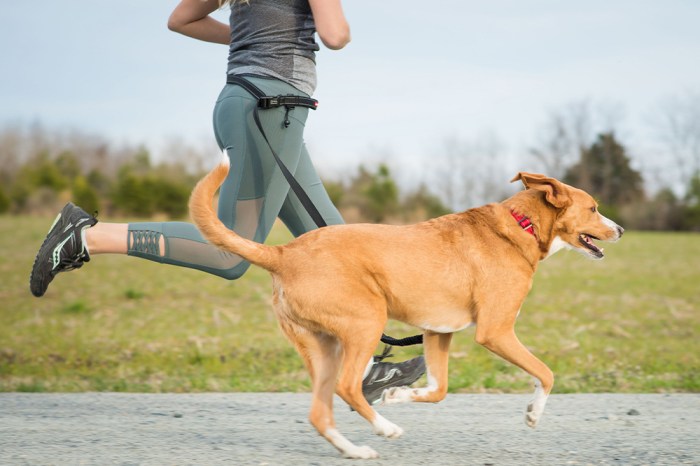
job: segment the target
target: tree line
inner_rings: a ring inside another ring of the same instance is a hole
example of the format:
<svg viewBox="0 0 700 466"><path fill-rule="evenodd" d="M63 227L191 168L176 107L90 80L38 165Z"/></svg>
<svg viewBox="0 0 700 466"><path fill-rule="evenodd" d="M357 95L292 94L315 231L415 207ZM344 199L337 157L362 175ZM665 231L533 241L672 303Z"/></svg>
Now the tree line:
<svg viewBox="0 0 700 466"><path fill-rule="evenodd" d="M205 161L210 154L204 154L191 148L171 148L168 160L155 163L151 154L145 147L126 147L114 150L105 139L74 132L68 133L46 129L39 125L24 127L15 125L0 130L0 214L47 214L57 211L68 199L90 212L97 211L108 217L117 216L147 218L156 216L171 219L181 219L187 216L187 202L193 186L204 174ZM324 182L333 201L351 221L380 222L384 221L403 222L416 221L448 213L450 209L423 187L402 194L387 165L381 164L371 170L361 165L348 183L330 180Z"/></svg>
<svg viewBox="0 0 700 466"><path fill-rule="evenodd" d="M98 211L107 216L181 218L187 217L187 202L191 189L205 171L211 150L198 151L176 140L168 150L168 160L156 163L146 147L124 147L116 149L104 138L72 131L49 130L37 124L29 126L7 126L0 130L0 214L52 214L68 199L90 211ZM594 113L589 102L580 102L552 112L542 131L542 137L522 158L531 166L591 193L599 200L601 212L627 228L647 230L700 230L700 95L678 101L663 115L661 127L674 163L667 166L664 185L660 172L643 173L635 167L627 146L618 137L612 117L604 118L609 124L596 127L593 123ZM342 180L323 180L331 197L348 222L377 222L400 223L413 222L503 199L511 193L506 182L513 174L504 171L503 145L494 134L488 134L473 141L447 139L434 155L434 172L425 174L423 182L407 188L396 181L389 163L379 163L373 166L361 165ZM650 191L646 177L656 177L656 189ZM677 169L677 177L668 174Z"/></svg>

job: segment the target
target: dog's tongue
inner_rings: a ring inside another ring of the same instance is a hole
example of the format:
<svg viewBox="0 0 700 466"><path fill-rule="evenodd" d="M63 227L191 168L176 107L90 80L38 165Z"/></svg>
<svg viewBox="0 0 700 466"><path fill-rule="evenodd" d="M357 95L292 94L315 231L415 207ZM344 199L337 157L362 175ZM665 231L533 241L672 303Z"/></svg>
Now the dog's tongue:
<svg viewBox="0 0 700 466"><path fill-rule="evenodd" d="M582 234L581 233L581 237L587 246L591 249L596 252L603 253L604 249L603 248L599 248L588 235Z"/></svg>

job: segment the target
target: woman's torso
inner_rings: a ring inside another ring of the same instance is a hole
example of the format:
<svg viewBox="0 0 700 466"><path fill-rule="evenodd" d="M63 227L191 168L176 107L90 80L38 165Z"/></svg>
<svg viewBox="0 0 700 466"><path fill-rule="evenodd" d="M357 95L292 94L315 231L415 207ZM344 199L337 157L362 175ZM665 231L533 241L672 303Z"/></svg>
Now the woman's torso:
<svg viewBox="0 0 700 466"><path fill-rule="evenodd" d="M251 0L248 4L237 1L231 7L230 25L231 29L231 42L229 54L228 74L251 74L273 77L282 80L311 96L316 86L315 53L320 49L314 38L315 28L312 14L307 0Z"/></svg>

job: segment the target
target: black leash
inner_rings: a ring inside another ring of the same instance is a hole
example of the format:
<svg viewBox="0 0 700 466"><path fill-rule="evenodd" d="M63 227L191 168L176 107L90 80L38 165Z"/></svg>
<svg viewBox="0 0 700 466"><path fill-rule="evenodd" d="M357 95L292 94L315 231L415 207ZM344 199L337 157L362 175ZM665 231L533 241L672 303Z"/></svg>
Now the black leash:
<svg viewBox="0 0 700 466"><path fill-rule="evenodd" d="M289 126L288 117L289 110L295 106L301 106L313 109L317 108L319 102L314 99L308 98L301 96L275 96L277 97L266 96L265 93L252 83L241 76L233 75L227 75L227 83L237 85L245 89L258 100L258 104L255 108L253 114L254 120L260 132L270 149L274 158L293 191L297 197L318 227L325 227L327 224L306 193L272 147L266 135L259 117L258 108L266 109L284 106L288 109L285 118L285 127Z"/></svg>
<svg viewBox="0 0 700 466"><path fill-rule="evenodd" d="M253 115L256 125L271 151L275 160L296 196L317 226L321 228L327 226L327 224L311 200L275 151L267 137L260 120L258 110L285 106L287 110L284 123L285 127L289 126L288 114L292 108L299 106L316 110L318 106L318 101L304 96L288 95L268 96L259 88L242 76L228 74L226 82L243 88L259 100L254 110ZM382 334L381 341L386 344L397 346L407 346L423 343L423 335L416 335L400 339L395 338Z"/></svg>

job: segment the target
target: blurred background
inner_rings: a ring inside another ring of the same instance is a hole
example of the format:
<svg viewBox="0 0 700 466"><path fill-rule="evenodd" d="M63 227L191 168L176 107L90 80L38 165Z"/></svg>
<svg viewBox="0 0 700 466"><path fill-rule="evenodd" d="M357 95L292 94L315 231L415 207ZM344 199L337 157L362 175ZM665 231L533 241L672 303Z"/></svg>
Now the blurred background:
<svg viewBox="0 0 700 466"><path fill-rule="evenodd" d="M607 213L630 228L679 230L700 228L700 59L700 31L696 26L700 5L687 0L566 3L549 1L441 2L355 0L345 5L354 40L342 51L321 50L317 55L320 109L310 116L306 133L308 148L328 188L350 221L409 221L499 200L514 190L507 182L517 171L536 171L559 177L597 194ZM226 71L227 47L195 41L167 30L166 21L176 1L85 3L71 1L12 2L2 8L0 38L4 72L0 76L0 212L27 213L57 209L52 200L68 190L72 198L105 214L184 216L185 199L193 181L219 157L211 129L211 111ZM216 18L226 22L228 11L219 11ZM149 201L142 191L162 194Z"/></svg>
<svg viewBox="0 0 700 466"><path fill-rule="evenodd" d="M550 0L479 2L474 1L350 0L344 4L354 40L343 51L322 50L317 54L320 108L310 115L305 133L308 149L333 199L349 222L406 223L501 200L522 187L508 182L519 171L543 172L586 190L598 198L602 212L633 232L606 250L607 260L594 264L566 254L550 259L539 273L519 326L524 341L554 368L561 391L697 391L700 386L699 307L700 192L700 3L688 0L559 2ZM63 274L42 300L31 299L26 283L33 257L58 209L69 199L110 219L187 219L186 202L194 182L220 158L211 129L211 111L225 79L227 48L171 33L165 24L177 1L38 1L4 3L0 18L0 308L0 390L295 390L308 388L301 362L280 335L268 307L269 277L257 269L233 284L202 274L122 257L103 257L88 265L90 273ZM450 384L453 390L530 390L525 376L460 337L454 344ZM288 242L289 234L277 227L270 241ZM392 322L388 330L406 335L415 331ZM415 347L400 354L407 357L422 351ZM227 22L227 10L214 15Z"/></svg>

